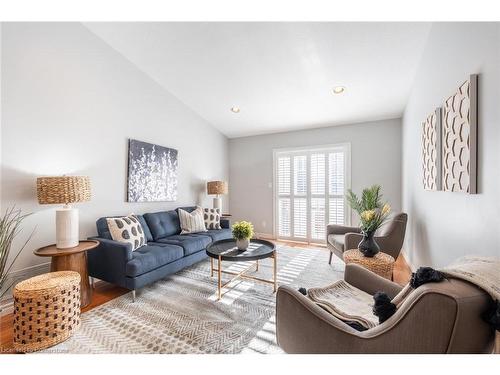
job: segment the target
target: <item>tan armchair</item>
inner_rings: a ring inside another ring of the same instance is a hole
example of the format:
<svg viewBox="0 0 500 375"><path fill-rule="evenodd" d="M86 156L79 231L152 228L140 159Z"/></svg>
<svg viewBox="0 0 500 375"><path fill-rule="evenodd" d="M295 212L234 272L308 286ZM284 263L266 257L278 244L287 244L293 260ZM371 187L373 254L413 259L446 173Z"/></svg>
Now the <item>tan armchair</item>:
<svg viewBox="0 0 500 375"><path fill-rule="evenodd" d="M392 317L374 328L361 332L349 326L321 308L308 298L289 286L281 286L277 291L276 328L278 345L287 353L315 354L384 353L491 353L494 345L494 329L480 318L491 300L490 296L472 284L456 279L452 279L437 283L431 283L420 286L407 297ZM402 287L354 264L347 264L344 279L350 284L370 294L384 290L391 298L399 292Z"/></svg>
<svg viewBox="0 0 500 375"><path fill-rule="evenodd" d="M404 240L407 221L407 213L400 213L393 216L381 227L377 231L375 235L375 239L381 251L390 255L395 259L399 256ZM331 262L333 253L342 259L344 251L351 249L356 249L363 236L358 227L350 227L330 224L327 226L326 237L327 246L330 251L329 265Z"/></svg>

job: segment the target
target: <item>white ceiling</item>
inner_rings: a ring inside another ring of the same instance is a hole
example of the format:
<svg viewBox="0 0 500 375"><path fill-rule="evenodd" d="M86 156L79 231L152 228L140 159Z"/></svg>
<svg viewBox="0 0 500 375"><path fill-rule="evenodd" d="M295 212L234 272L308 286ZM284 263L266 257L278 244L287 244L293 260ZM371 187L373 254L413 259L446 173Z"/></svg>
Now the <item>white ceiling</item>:
<svg viewBox="0 0 500 375"><path fill-rule="evenodd" d="M235 137L399 117L403 112L430 27L430 23L85 23L87 27L228 137ZM332 88L337 85L347 86L343 95L332 95ZM235 105L241 108L240 113L234 114L229 109Z"/></svg>

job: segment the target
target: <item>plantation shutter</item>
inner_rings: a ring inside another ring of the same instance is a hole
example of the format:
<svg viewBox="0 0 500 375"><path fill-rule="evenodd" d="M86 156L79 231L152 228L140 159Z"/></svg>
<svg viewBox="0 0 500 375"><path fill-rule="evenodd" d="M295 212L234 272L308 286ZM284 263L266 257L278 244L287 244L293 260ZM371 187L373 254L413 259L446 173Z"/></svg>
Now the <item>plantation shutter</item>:
<svg viewBox="0 0 500 375"><path fill-rule="evenodd" d="M329 173L328 171L329 179L328 183L329 195L329 223L341 225L345 223L345 208L344 210L345 203L344 192L346 191L345 180L345 171L344 164L345 166L344 153L342 152L332 152L328 154L329 160Z"/></svg>
<svg viewBox="0 0 500 375"><path fill-rule="evenodd" d="M326 160L325 153L314 153L310 155L310 164L311 202L311 239L316 240L320 240L324 237L325 229L325 215L326 211L325 202L326 204L325 190Z"/></svg>
<svg viewBox="0 0 500 375"><path fill-rule="evenodd" d="M307 150L294 150L286 152L276 152L275 160L276 208L275 212L276 234L280 238L311 242L324 242L327 223L346 224L346 203L344 197L346 189L347 177L346 172L347 150L345 146L336 146L331 148L322 148Z"/></svg>
<svg viewBox="0 0 500 375"><path fill-rule="evenodd" d="M278 158L278 171L277 175L278 183L278 215L279 219L278 226L278 233L280 237L289 237L292 235L291 230L291 213L290 194L291 186L290 182L291 178L291 157L287 156Z"/></svg>

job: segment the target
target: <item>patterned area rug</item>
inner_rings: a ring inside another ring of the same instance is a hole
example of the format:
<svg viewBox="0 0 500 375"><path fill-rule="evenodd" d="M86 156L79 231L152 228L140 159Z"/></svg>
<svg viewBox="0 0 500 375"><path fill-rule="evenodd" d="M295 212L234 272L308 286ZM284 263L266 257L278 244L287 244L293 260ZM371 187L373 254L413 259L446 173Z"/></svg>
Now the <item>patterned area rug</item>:
<svg viewBox="0 0 500 375"><path fill-rule="evenodd" d="M245 280L237 280L231 283L220 301L216 302L217 277L210 278L210 261L207 259L138 291L136 303L132 303L131 294L126 294L83 314L81 327L70 339L43 352L46 353L224 353L228 354L245 353L283 353L276 343L275 330L275 296L271 285ZM278 250L278 283L308 288L328 285L343 277L344 265L338 258L329 266L328 261L329 252L321 249L300 249L280 246ZM260 260L258 276L268 278L272 277L272 259ZM249 264L223 262L223 269L238 271Z"/></svg>

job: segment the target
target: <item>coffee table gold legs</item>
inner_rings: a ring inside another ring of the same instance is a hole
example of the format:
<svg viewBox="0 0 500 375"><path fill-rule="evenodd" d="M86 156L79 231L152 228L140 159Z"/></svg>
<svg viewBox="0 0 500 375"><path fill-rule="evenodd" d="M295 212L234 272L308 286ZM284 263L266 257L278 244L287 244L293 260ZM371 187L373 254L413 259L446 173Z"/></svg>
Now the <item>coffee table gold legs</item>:
<svg viewBox="0 0 500 375"><path fill-rule="evenodd" d="M214 268L214 262L213 258L210 259L211 263L211 277L213 277L214 271L217 271L217 302L222 298L222 289L228 285L233 281L239 278L247 279L265 283L273 285L273 292L277 292L277 253L275 250L271 258L273 259L273 278L270 280L244 274L253 268L253 265L239 272L234 272L222 270L222 261L221 256L218 256L217 263L217 269ZM234 277L222 285L222 273L223 273L235 276ZM255 264L255 271L259 271L259 261L257 260Z"/></svg>
<svg viewBox="0 0 500 375"><path fill-rule="evenodd" d="M277 290L277 253L278 252L274 251L273 256L273 284L274 282L273 289L275 293Z"/></svg>
<svg viewBox="0 0 500 375"><path fill-rule="evenodd" d="M222 270L221 257L219 254L218 261L218 300L222 299L221 298L222 280Z"/></svg>

